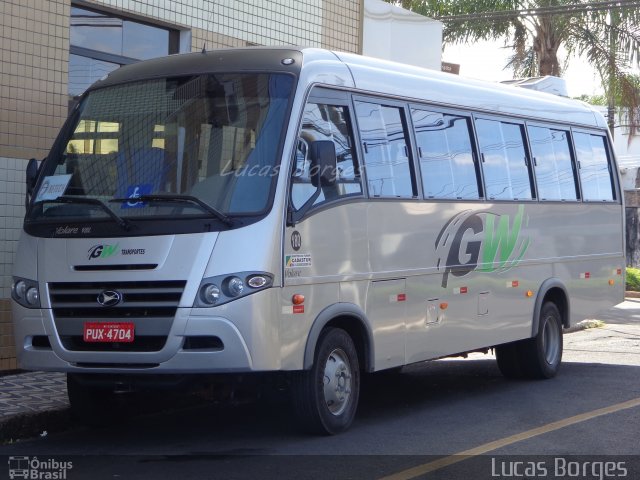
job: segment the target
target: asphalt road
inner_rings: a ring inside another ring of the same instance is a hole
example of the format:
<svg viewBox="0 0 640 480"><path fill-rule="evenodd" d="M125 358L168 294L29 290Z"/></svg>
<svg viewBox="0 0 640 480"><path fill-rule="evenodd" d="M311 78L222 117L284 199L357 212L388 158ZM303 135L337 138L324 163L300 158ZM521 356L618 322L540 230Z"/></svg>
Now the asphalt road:
<svg viewBox="0 0 640 480"><path fill-rule="evenodd" d="M314 437L297 432L286 403L250 403L238 406L203 406L134 418L124 425L79 429L0 447L0 454L73 461L73 468L66 473L69 480L89 478L329 478L336 479L381 478L389 476L395 480L414 478L562 478L558 473L573 478L640 478L640 300L629 300L598 318L606 321L606 327L565 334L563 365L556 379L541 381L512 381L502 378L491 355L474 354L468 359L442 360L405 368L399 375L373 375L365 380L358 416L350 431L336 437ZM572 465L580 470L577 477L569 470ZM528 463L536 471L523 472Z"/></svg>

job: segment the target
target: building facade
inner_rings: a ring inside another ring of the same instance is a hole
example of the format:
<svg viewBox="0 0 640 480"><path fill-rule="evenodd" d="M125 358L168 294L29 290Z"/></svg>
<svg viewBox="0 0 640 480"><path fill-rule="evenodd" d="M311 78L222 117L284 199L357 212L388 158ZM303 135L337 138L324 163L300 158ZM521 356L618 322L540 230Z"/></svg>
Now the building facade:
<svg viewBox="0 0 640 480"><path fill-rule="evenodd" d="M28 159L45 157L66 117L69 108L87 87L106 74L122 65L163 55L218 48L258 45L290 45L313 46L358 53L362 53L362 22L363 0L53 0L1 0L0 5L0 371L16 369L10 308L11 271L24 214L25 170Z"/></svg>

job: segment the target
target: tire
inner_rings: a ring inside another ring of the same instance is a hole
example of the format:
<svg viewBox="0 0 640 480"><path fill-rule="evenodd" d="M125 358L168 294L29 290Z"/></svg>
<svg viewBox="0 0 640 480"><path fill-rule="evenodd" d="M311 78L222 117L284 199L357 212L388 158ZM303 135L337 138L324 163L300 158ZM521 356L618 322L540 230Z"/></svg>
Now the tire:
<svg viewBox="0 0 640 480"><path fill-rule="evenodd" d="M67 373L67 392L71 409L72 418L79 423L89 426L103 426L119 422L128 417L131 412L126 407L126 403L121 395L117 395L112 388L93 385L79 381L75 375Z"/></svg>
<svg viewBox="0 0 640 480"><path fill-rule="evenodd" d="M307 371L298 372L294 375L292 383L293 404L297 420L305 430L315 434L333 435L347 430L353 421L358 403L360 387L360 372L357 353L352 339L344 330L336 328L327 328L321 333L317 344L312 368Z"/></svg>
<svg viewBox="0 0 640 480"><path fill-rule="evenodd" d="M562 322L560 312L554 303L550 302L545 302L542 307L540 315L537 335L529 340L524 341L519 349L520 361L525 376L529 378L540 379L546 379L555 377L559 369L562 357L563 347L563 341Z"/></svg>
<svg viewBox="0 0 640 480"><path fill-rule="evenodd" d="M520 361L520 357L518 349L520 342L506 344L497 346L495 349L497 363L500 371L504 377L512 379L518 379L523 377L524 375Z"/></svg>

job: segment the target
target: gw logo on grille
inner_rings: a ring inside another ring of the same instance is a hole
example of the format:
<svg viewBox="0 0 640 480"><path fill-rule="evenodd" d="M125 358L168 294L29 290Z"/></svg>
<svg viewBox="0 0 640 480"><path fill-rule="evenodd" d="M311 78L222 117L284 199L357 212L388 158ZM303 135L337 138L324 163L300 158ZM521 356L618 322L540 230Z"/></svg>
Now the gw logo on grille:
<svg viewBox="0 0 640 480"><path fill-rule="evenodd" d="M110 307L118 305L122 300L122 296L119 292L107 290L100 293L97 298L97 302L101 305L106 307Z"/></svg>
<svg viewBox="0 0 640 480"><path fill-rule="evenodd" d="M90 260L98 258L107 258L117 253L118 244L114 245L95 245L88 250L88 259Z"/></svg>

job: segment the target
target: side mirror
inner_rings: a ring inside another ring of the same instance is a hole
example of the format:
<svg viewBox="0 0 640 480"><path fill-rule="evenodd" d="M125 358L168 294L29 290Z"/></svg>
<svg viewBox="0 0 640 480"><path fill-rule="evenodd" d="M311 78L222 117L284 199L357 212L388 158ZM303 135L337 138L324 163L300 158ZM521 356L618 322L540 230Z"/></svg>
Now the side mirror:
<svg viewBox="0 0 640 480"><path fill-rule="evenodd" d="M287 216L287 226L294 226L306 213L311 207L323 191L325 198L331 198L335 196L332 191L337 189L337 156L334 141L321 140L309 143L306 153L310 161L310 169L309 171L311 183L317 190L311 195L301 207L294 211L291 203L289 203L289 210ZM297 168L297 159L296 164L293 168Z"/></svg>
<svg viewBox="0 0 640 480"><path fill-rule="evenodd" d="M38 162L35 158L31 158L28 163L26 169L26 190L25 207L28 208L29 203L34 190L36 185L39 167Z"/></svg>
<svg viewBox="0 0 640 480"><path fill-rule="evenodd" d="M337 179L337 156L334 141L324 140L312 142L309 147L309 157L311 161L311 181L313 186L331 187L336 185Z"/></svg>

